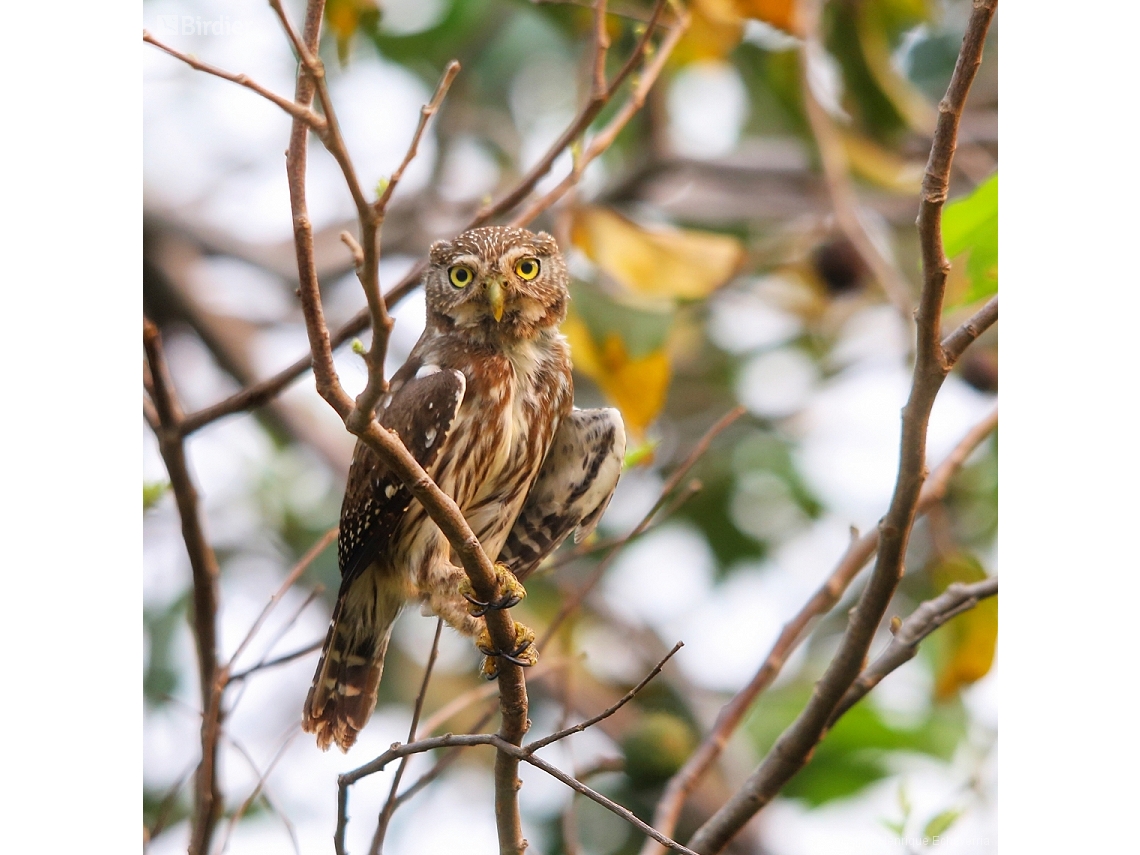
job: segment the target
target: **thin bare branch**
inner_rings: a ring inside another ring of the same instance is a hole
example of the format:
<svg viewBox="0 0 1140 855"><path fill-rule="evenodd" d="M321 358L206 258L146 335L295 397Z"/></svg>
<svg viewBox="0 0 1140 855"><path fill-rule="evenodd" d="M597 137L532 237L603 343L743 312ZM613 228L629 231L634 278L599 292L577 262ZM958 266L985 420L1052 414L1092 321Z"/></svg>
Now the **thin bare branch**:
<svg viewBox="0 0 1140 855"><path fill-rule="evenodd" d="M534 755L524 754L519 758L546 772L572 789L606 808L666 848L689 855L698 855L694 851L661 834L624 807L593 790L582 782L558 769L551 764Z"/></svg>
<svg viewBox="0 0 1140 855"><path fill-rule="evenodd" d="M514 208L527 197L542 178L546 176L561 153L582 135L645 56L651 43L651 38L665 6L668 0L659 0L655 5L645 31L630 56L601 96L592 96L572 122L539 160L515 186L499 200L479 211L469 227L481 225ZM515 218L514 225L524 224L534 218Z"/></svg>
<svg viewBox="0 0 1140 855"><path fill-rule="evenodd" d="M453 60L446 66L432 98L421 110L420 118L412 139L403 161L391 177L375 205L376 212L382 217L389 201L407 167L417 154L419 144L429 121L439 109L461 67L459 61Z"/></svg>
<svg viewBox="0 0 1140 855"><path fill-rule="evenodd" d="M254 673L288 663L320 650L323 644L324 636L298 650L252 666L244 671L231 675L228 682L232 684L245 679Z"/></svg>
<svg viewBox="0 0 1140 855"><path fill-rule="evenodd" d="M865 669L843 697L828 724L829 730L836 721L892 672L916 656L920 642L952 618L975 607L980 601L998 595L998 578L990 578L973 584L953 583L939 596L923 603L905 620L894 634L886 649Z"/></svg>
<svg viewBox="0 0 1140 855"><path fill-rule="evenodd" d="M597 566L585 583L571 596L567 598L539 642L539 650L544 649L561 625L580 605L600 580L615 558L622 545L629 540L643 533L668 500L670 495L706 451L717 436L743 415L746 409L739 405L717 421L696 444L689 454L667 480L656 503L631 532L616 544Z"/></svg>
<svg viewBox="0 0 1140 855"><path fill-rule="evenodd" d="M673 50L689 26L691 18L687 11L679 10L679 17L657 49L651 61L645 65L639 79L624 104L590 142L576 160L574 168L566 178L520 213L511 222L513 226L530 222L553 205L578 183L586 167L612 145L617 136L644 105L650 91L664 67Z"/></svg>
<svg viewBox="0 0 1140 855"><path fill-rule="evenodd" d="M287 592L320 554L336 539L339 530L337 526L333 526L307 551L295 565L254 622L244 638L231 657L226 667L227 672L232 670L237 659L252 640L272 611Z"/></svg>
<svg viewBox="0 0 1140 855"><path fill-rule="evenodd" d="M996 8L996 0L976 0L947 94L939 105L939 119L924 181L918 223L923 259L923 287L917 314L917 346L911 394L903 412L900 464L891 506L879 526L879 548L875 568L851 616L841 644L803 711L781 735L765 759L744 784L695 834L690 844L705 855L720 852L752 816L769 803L789 779L801 769L824 734L836 708L861 671L870 644L898 584L925 477L927 427L933 402L949 369L941 346L940 324L948 267L941 239L941 209L944 202L958 126L971 83L980 64L985 37Z"/></svg>
<svg viewBox="0 0 1140 855"><path fill-rule="evenodd" d="M592 81L592 97L596 99L605 97L607 93L607 84L605 70L607 51L610 45L610 41L606 26L606 0L595 0L594 9L595 25L594 40L595 45Z"/></svg>
<svg viewBox="0 0 1140 855"><path fill-rule="evenodd" d="M998 320L998 298L996 294L980 309L970 318L962 324L952 333L943 340L942 348L947 366L953 366L968 346Z"/></svg>
<svg viewBox="0 0 1140 855"><path fill-rule="evenodd" d="M221 721L221 692L217 655L218 563L205 533L196 489L189 473L180 426L182 414L167 368L158 327L144 317L143 339L155 411L159 424L156 434L175 498L181 522L182 534L191 563L193 597L192 627L198 657L199 685L203 710L200 737L202 756L196 772L189 855L206 855L223 804L217 777L218 740Z"/></svg>
<svg viewBox="0 0 1140 855"><path fill-rule="evenodd" d="M482 733L463 735L448 734L408 744L397 744L370 762L338 777L339 795L336 840L342 842L347 822L347 788L362 778L383 770L387 764L404 757L445 747L487 745L493 746L502 754L508 754L518 761L523 761L543 770L575 791L595 801L668 848L690 855L697 853L662 835L639 819L627 809L593 790L581 782L519 746L506 741L496 734Z"/></svg>
<svg viewBox="0 0 1140 855"><path fill-rule="evenodd" d="M403 160L391 177L367 218L361 213L360 224L362 238L366 246L357 265L358 275L366 294L369 318L373 333L371 345L365 357L368 373L366 385L356 400L357 409L371 418L376 406L388 387L384 371L389 336L393 322L387 310L387 302L380 290L378 270L379 256L379 230L385 216L388 204L406 169L416 154L423 134L431 117L437 112L460 69L460 64L453 59L446 67L430 102L422 108L418 124Z"/></svg>
<svg viewBox="0 0 1140 855"><path fill-rule="evenodd" d="M530 742L523 749L528 753L532 753L548 745L574 734L582 732L615 713L638 694L651 680L659 674L669 659L684 646L682 642L677 642L661 661L656 665L646 677L612 705L600 713L576 725L563 729L544 738Z"/></svg>
<svg viewBox="0 0 1140 855"><path fill-rule="evenodd" d="M425 738L459 712L477 702L493 698L498 688L493 684L489 684L461 694L435 713L421 727L417 739ZM433 766L397 797L394 807L395 811L438 777L459 755L463 748L457 747L448 750ZM566 667L570 661L566 659L553 659L546 657L536 666L530 669L529 682L540 681ZM497 705L491 705L470 729L472 733L480 732L492 718Z"/></svg>
<svg viewBox="0 0 1140 855"><path fill-rule="evenodd" d="M325 119L307 107L289 100L265 88L244 74L233 73L201 61L191 55L183 53L154 38L148 31L143 29L143 40L195 69L245 87L267 99L298 120L302 121L319 133L324 132Z"/></svg>
<svg viewBox="0 0 1140 855"><path fill-rule="evenodd" d="M459 757L464 748L459 746L447 750L434 765L403 792L396 800L396 810L437 778ZM471 734L481 732L493 717L498 703L489 706L470 730Z"/></svg>
<svg viewBox="0 0 1140 855"><path fill-rule="evenodd" d="M384 839L395 808L398 791L409 757L403 757L393 779L388 796L379 816L377 828L370 847L370 855L378 855L382 851ZM415 700L408 738L409 742L414 741L431 675L438 655L439 645L443 622L441 618L437 618L437 622L433 642L419 691Z"/></svg>
<svg viewBox="0 0 1140 855"><path fill-rule="evenodd" d="M669 781L655 809L653 825L668 836L673 833L686 799L720 756L732 735L758 696L772 684L784 665L820 617L831 610L878 549L879 531L875 529L861 537L853 530L852 540L840 561L828 577L794 617L787 622L754 676L721 710L710 732L682 767ZM924 514L944 498L951 478L971 454L997 426L998 412L996 408L981 421L970 429L946 458L933 472L923 486L917 513ZM660 855L661 849L648 841L640 855Z"/></svg>
<svg viewBox="0 0 1140 855"><path fill-rule="evenodd" d="M301 733L299 725L294 725L284 739L267 766L263 771L258 769L249 755L245 755L258 777L255 786L249 795L233 813L228 824L220 849L221 855L226 852L231 837L238 823L257 798L263 794L265 782L296 737ZM274 810L284 822L293 840L295 849L297 849L296 833L291 829L291 824L284 814ZM273 805L266 799L267 804ZM231 738L231 743L236 745Z"/></svg>

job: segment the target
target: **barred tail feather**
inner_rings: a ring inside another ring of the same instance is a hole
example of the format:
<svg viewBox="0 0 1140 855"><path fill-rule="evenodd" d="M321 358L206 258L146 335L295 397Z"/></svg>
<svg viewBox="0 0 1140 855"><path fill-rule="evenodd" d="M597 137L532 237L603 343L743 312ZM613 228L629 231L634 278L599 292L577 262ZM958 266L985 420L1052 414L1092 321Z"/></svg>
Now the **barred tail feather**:
<svg viewBox="0 0 1140 855"><path fill-rule="evenodd" d="M373 712L393 624L398 610L370 627L362 627L359 616L345 617L343 596L335 609L315 676L305 702L302 724L304 730L315 735L318 746L325 751L334 741L344 753L352 746Z"/></svg>

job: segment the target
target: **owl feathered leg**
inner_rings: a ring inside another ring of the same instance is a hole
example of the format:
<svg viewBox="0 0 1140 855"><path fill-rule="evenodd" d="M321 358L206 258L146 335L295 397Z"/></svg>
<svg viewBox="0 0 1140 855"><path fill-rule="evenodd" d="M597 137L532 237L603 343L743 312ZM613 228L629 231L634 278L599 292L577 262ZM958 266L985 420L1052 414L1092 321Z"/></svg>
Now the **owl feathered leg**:
<svg viewBox="0 0 1140 855"><path fill-rule="evenodd" d="M443 567L433 567L429 583L421 585L423 602L428 610L439 617L463 635L476 636L483 627L483 622L474 614L470 605L460 591L470 588L465 570L448 562Z"/></svg>
<svg viewBox="0 0 1140 855"><path fill-rule="evenodd" d="M345 752L352 746L373 712L393 625L405 601L401 593L377 582L376 573L368 572L357 578L340 592L314 680L305 702L302 724L304 731L315 734L319 748L326 751L333 741Z"/></svg>

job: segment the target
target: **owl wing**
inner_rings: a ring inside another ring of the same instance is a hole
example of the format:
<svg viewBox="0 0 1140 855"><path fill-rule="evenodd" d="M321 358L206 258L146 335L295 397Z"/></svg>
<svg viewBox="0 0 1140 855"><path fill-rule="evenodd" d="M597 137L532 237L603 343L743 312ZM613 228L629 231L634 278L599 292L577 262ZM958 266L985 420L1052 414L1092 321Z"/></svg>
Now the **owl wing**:
<svg viewBox="0 0 1140 855"><path fill-rule="evenodd" d="M342 592L375 559L412 503L413 497L397 475L363 442L357 442L341 511L338 555L342 578ZM462 372L453 369L441 370L432 366L421 368L416 362L409 362L394 376L388 398L381 404L380 425L396 432L407 449L422 467L429 471L447 440L466 390L466 379Z"/></svg>
<svg viewBox="0 0 1140 855"><path fill-rule="evenodd" d="M537 477L498 557L521 580L528 575L576 529L575 542L581 541L593 530L613 495L623 463L626 441L623 421L617 409L572 410L561 423Z"/></svg>

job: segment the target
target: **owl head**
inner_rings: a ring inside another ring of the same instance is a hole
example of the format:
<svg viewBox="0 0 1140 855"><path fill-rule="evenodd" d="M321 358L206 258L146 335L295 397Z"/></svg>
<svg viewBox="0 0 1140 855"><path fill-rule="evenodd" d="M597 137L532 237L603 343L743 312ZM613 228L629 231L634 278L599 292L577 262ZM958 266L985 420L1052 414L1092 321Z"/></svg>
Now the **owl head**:
<svg viewBox="0 0 1140 855"><path fill-rule="evenodd" d="M485 227L470 230L449 241L438 241L430 247L430 266L424 279L429 323L459 331L474 338L490 341L533 339L545 330L557 327L565 317L568 299L566 264L553 237L545 232L533 233L524 229L507 227Z"/></svg>

